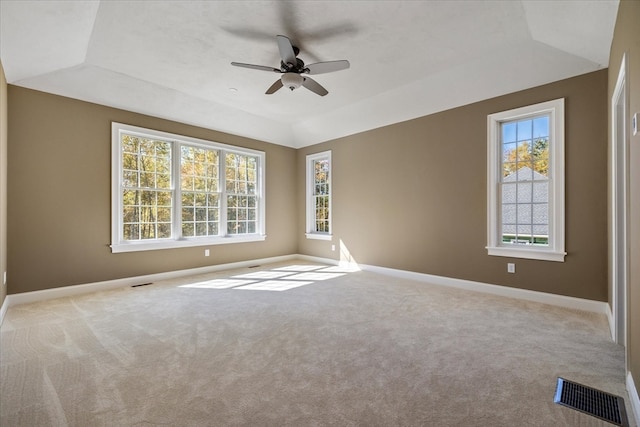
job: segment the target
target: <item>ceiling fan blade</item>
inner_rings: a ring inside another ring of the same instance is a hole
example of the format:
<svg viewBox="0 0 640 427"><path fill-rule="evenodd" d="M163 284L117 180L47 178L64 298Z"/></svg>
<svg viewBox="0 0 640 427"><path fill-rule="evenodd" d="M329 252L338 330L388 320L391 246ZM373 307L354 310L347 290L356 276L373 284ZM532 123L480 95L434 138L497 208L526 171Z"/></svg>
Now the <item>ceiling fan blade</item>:
<svg viewBox="0 0 640 427"><path fill-rule="evenodd" d="M328 91L322 86L314 80L308 77L304 77L303 80L302 85L306 88L315 93L321 96L324 96L328 94Z"/></svg>
<svg viewBox="0 0 640 427"><path fill-rule="evenodd" d="M272 94L274 93L282 87L283 87L283 83L282 83L281 79L278 79L269 87L265 93L266 94Z"/></svg>
<svg viewBox="0 0 640 427"><path fill-rule="evenodd" d="M264 66L260 65L248 64L235 62L231 62L231 65L241 67L271 72L282 73L282 71L273 67Z"/></svg>
<svg viewBox="0 0 640 427"><path fill-rule="evenodd" d="M290 64L293 66L297 65L296 57L291 41L287 37L282 35L276 36L278 46L282 60L286 64Z"/></svg>
<svg viewBox="0 0 640 427"><path fill-rule="evenodd" d="M308 74L314 75L326 73L347 69L351 66L348 60L337 60L333 61L320 62L312 64L307 65L306 68Z"/></svg>

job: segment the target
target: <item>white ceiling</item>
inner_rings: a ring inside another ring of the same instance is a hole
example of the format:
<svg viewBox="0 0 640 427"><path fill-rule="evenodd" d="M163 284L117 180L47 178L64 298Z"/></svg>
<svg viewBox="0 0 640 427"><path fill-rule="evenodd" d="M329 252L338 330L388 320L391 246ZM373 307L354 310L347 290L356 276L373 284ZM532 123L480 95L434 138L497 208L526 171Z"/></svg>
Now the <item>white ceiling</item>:
<svg viewBox="0 0 640 427"><path fill-rule="evenodd" d="M8 83L293 147L302 147L607 67L618 5L618 0L520 1L252 1L30 1L0 0L0 56ZM275 35L287 35L301 51L299 57L308 63L348 58L351 69L313 77L330 91L324 98L302 88L292 92L284 88L270 96L263 93L280 75L230 66L231 61L279 67L279 55Z"/></svg>

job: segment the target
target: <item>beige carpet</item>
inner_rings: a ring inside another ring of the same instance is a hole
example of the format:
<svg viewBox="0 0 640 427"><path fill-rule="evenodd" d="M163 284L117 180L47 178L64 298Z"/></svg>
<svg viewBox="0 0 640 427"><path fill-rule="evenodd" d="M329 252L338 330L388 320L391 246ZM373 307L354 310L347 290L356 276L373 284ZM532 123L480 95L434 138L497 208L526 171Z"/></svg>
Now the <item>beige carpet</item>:
<svg viewBox="0 0 640 427"><path fill-rule="evenodd" d="M11 307L1 328L0 422L2 426L532 426L611 426L601 420L552 403L558 375L624 397L624 350L611 341L604 316L386 277L366 272L347 272L328 266L276 264L244 269Z"/></svg>

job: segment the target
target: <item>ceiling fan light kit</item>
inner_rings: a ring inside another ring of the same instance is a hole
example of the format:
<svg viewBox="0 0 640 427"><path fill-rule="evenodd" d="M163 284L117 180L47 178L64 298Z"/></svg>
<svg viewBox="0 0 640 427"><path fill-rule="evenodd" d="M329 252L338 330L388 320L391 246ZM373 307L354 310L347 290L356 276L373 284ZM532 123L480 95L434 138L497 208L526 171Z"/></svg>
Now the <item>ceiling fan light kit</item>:
<svg viewBox="0 0 640 427"><path fill-rule="evenodd" d="M291 41L286 36L278 35L276 39L281 58L280 68L258 65L233 62L230 65L241 67L282 74L280 79L277 80L267 89L266 94L273 94L283 86L288 88L292 91L302 86L315 93L321 96L327 95L328 91L321 85L311 78L301 75L304 74L313 75L326 73L348 69L350 65L349 61L345 60L328 61L315 63L305 66L304 62L298 57L299 49L292 45Z"/></svg>
<svg viewBox="0 0 640 427"><path fill-rule="evenodd" d="M304 78L299 74L292 72L289 72L282 74L281 79L283 85L288 88L292 91L298 88L303 84Z"/></svg>

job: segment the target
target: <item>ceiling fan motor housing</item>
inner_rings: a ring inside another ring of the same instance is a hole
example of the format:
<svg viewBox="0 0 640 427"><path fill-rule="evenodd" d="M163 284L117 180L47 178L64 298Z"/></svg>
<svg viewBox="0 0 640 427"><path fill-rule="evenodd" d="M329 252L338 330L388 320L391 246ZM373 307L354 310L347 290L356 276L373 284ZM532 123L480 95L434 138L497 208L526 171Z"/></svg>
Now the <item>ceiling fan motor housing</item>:
<svg viewBox="0 0 640 427"><path fill-rule="evenodd" d="M304 61L300 58L296 58L296 63L294 64L286 63L283 61L281 61L281 70L284 72L295 72L300 73L304 71L305 67Z"/></svg>

